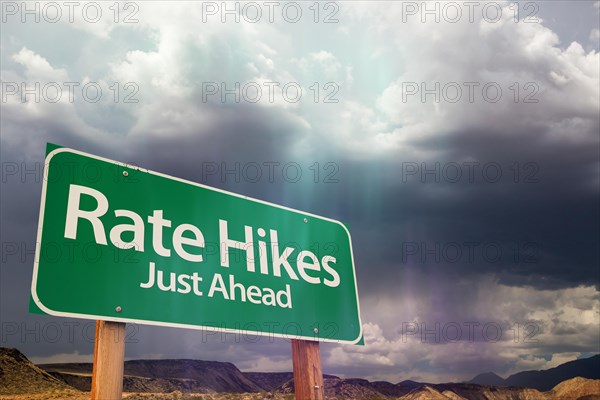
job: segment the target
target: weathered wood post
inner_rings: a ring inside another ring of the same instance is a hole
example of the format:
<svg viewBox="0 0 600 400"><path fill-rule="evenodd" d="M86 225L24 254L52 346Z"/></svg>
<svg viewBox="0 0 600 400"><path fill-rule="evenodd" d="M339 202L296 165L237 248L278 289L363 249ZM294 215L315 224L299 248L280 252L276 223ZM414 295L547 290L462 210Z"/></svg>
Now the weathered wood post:
<svg viewBox="0 0 600 400"><path fill-rule="evenodd" d="M124 365L125 335L126 323L105 321L97 320L96 327L94 351L94 360L92 377L91 400L120 400L122 396Z"/></svg>
<svg viewBox="0 0 600 400"><path fill-rule="evenodd" d="M324 396L323 377L321 365L319 342L292 339L292 354L294 378L295 396L296 400L323 400Z"/></svg>

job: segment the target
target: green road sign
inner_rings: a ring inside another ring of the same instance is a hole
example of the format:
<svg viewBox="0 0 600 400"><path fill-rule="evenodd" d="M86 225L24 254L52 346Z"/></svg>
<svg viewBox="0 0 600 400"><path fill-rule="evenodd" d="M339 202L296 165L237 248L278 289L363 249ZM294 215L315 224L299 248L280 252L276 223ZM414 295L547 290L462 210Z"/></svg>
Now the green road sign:
<svg viewBox="0 0 600 400"><path fill-rule="evenodd" d="M356 281L350 235L345 226L340 222L109 160L70 149L48 145L32 286L32 311L58 316L106 320L312 340L348 343L359 343L362 336Z"/></svg>

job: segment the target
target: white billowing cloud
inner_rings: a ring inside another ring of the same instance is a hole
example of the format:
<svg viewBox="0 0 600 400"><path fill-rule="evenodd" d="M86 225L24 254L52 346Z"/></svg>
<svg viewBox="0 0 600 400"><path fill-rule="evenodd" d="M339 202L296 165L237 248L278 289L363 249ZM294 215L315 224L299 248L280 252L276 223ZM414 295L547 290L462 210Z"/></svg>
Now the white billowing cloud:
<svg viewBox="0 0 600 400"><path fill-rule="evenodd" d="M394 57L403 60L402 70L398 71L397 78L381 92L376 104L359 104L375 120L383 121L387 127L383 132L373 126L366 129L362 123L349 127L338 122L344 120L345 106L341 106L330 120L327 131L339 136L341 143L348 143L347 150L361 149L362 154L393 149L395 153L409 151L416 141L435 140L452 137L453 133L474 130L500 129L507 135L526 135L543 130L549 141L572 141L596 144L597 111L600 104L598 93L599 81L599 54L594 51L586 53L580 44L574 43L560 49L557 35L543 25L543 21L536 23L515 23L511 12L505 7L501 20L492 24L475 12L476 23L469 23L465 18L459 23L422 23L418 16L401 23L403 16L402 6L379 6L363 3L352 3L356 23L364 25L367 33L376 36L374 42L392 43ZM438 101L433 93L425 94L427 90L437 92ZM351 135L355 140L341 140Z"/></svg>
<svg viewBox="0 0 600 400"><path fill-rule="evenodd" d="M73 79L64 68L56 68L49 63L47 59L24 46L19 52L12 55L11 59L23 67L23 74L16 71L2 70L1 75L3 83L2 103L3 109L3 140L13 143L20 143L23 148L33 150L27 154L37 154L38 150L34 150L39 144L38 137L49 138L52 131L73 133L94 143L102 140L107 135L102 130L88 124L75 106L77 101L82 102L83 88L89 81ZM93 88L89 96L95 96Z"/></svg>
<svg viewBox="0 0 600 400"><path fill-rule="evenodd" d="M68 25L75 29L93 36L102 40L109 40L114 29L120 26L135 25L139 19L139 15L140 3L130 2L118 2L112 3L87 1L89 2L73 3L60 7L61 11L60 23ZM42 14L45 14L42 9Z"/></svg>
<svg viewBox="0 0 600 400"><path fill-rule="evenodd" d="M345 150L355 157L359 157L368 159L372 157L373 153L385 151L388 144L385 136L376 136L384 131L387 126L387 122L370 107L365 105L358 101L349 100L343 101L338 104L327 104L327 107L335 114L332 116L324 116L324 120L319 120L321 127L324 125L336 125L331 127L334 136L328 139L338 145L343 146ZM371 142L368 147L365 147L367 141Z"/></svg>
<svg viewBox="0 0 600 400"><path fill-rule="evenodd" d="M131 26L139 22L140 3L130 2L105 2L86 1L82 2L47 2L15 5L15 8L7 7L6 22L21 21L28 23L44 24L50 27L58 25L63 25L78 31L77 35L83 33L102 40L109 39L114 29L120 26Z"/></svg>
<svg viewBox="0 0 600 400"><path fill-rule="evenodd" d="M11 55L13 60L24 67L25 77L28 80L36 82L66 82L68 75L66 70L61 68L55 69L50 64L45 58L24 47L18 53Z"/></svg>
<svg viewBox="0 0 600 400"><path fill-rule="evenodd" d="M577 358L585 349L595 348L598 352L600 317L600 293L593 287L579 287L555 290L537 290L527 287L512 287L499 284L489 277L484 277L475 282L459 282L452 288L444 287L443 292L432 294L422 283L424 278L419 279L412 291L399 288L399 292L387 295L383 293L361 299L365 346L342 346L331 349L325 364L344 374L352 375L353 366L360 365L371 371L373 380L385 377L393 382L418 378L436 382L469 379L479 372L482 364L504 376L527 369L547 369ZM445 308L437 306L436 297L444 298ZM565 350L564 343L570 343L573 350ZM431 374L431 367L436 368L436 374Z"/></svg>
<svg viewBox="0 0 600 400"><path fill-rule="evenodd" d="M502 130L504 135L530 135L542 131L550 142L570 141L589 144L596 144L599 74L599 54L594 51L586 52L577 42L560 49L557 34L540 23L515 23L508 2L503 2L502 18L494 23L484 19L479 8L471 23L466 13L458 23L421 22L420 15L407 16L404 4L354 2L341 4L340 22L334 26L331 45L316 43L303 50L297 49L287 23L251 23L242 18L238 23L226 24L216 17L206 20L201 3L179 8L164 2L139 4L139 9L119 10L121 16L135 11L136 24L86 24L100 37L112 36L115 27L143 32L154 44L152 49L128 51L123 60L112 62L109 76L88 79L135 83L139 88L139 103L129 108L120 103L111 105L130 115L135 121L128 130L130 137L138 138L146 136L175 137L213 129L237 107L262 107L268 111L266 118L284 122L307 134L290 150L304 153L326 148L341 150L357 157L436 157L438 153L420 148L416 143L450 137L455 133L493 128ZM282 87L289 82L297 83L304 89L301 102L287 101ZM30 58L28 74L48 72L48 65ZM222 89L234 89L237 82L240 86L242 100L236 104L233 94L226 95L223 105ZM356 68L368 62L374 71L366 78L358 77ZM397 70L387 71L392 80L383 85L377 72L399 64ZM31 54L20 52L14 59L24 63ZM256 86L262 90L260 98L254 103L245 100L256 98ZM439 103L433 94L423 95L424 90L438 91ZM363 55L374 51L378 56L367 61ZM323 98L329 95L337 102L325 105ZM105 16L114 16L114 10L106 9ZM88 113L87 108L79 108L78 113ZM369 46L369 52L362 51L361 46ZM496 102L498 88L503 92ZM350 51L343 48L354 43ZM363 95L370 89L373 96ZM329 82L338 86L324 87Z"/></svg>
<svg viewBox="0 0 600 400"><path fill-rule="evenodd" d="M210 113L196 107L190 103L192 88L187 80L186 75L182 70L183 66L179 61L183 52L182 44L174 37L166 33L161 40L158 51L133 51L128 53L125 60L119 64L112 67L112 73L116 82L134 82L140 89L140 103L134 110L136 118L136 123L129 133L134 136L138 135L169 134L176 130L180 135L184 134L195 126L205 126L210 124Z"/></svg>
<svg viewBox="0 0 600 400"><path fill-rule="evenodd" d="M365 341L369 344L369 348L365 347L351 347L348 352L345 352L342 347L333 348L328 358L328 363L336 366L341 365L353 365L353 363L358 363L365 366L391 366L395 364L392 360L392 354L399 350L396 342L388 341L385 337L382 330L378 325L366 322L363 326L363 332Z"/></svg>
<svg viewBox="0 0 600 400"><path fill-rule="evenodd" d="M515 372L526 370L543 370L553 368L570 361L576 360L582 353L575 353L568 352L555 354L548 360L544 357L531 354L522 354L517 361L513 370Z"/></svg>
<svg viewBox="0 0 600 400"><path fill-rule="evenodd" d="M292 111L298 108L298 104L285 100L285 96L295 97L295 88L291 87L283 94L286 83L299 81L281 63L280 47L288 45L286 36L269 24L259 26L240 20L233 29L216 18L209 18L207 22L203 22L203 9L200 3L178 8L166 3L156 3L140 10L140 22L150 31L156 32L156 49L149 51L136 50L128 53L124 61L112 65L112 74L115 81L134 81L140 86L140 95L143 99L135 110L137 123L129 132L135 136L147 135L176 136L210 129L218 121L223 121L231 111L221 105L225 103L244 106L262 106L273 109L274 113L283 111L283 117L303 129L309 125L302 116ZM197 25L202 28L195 30L188 27Z"/></svg>
<svg viewBox="0 0 600 400"><path fill-rule="evenodd" d="M325 73L321 76L325 79L333 79L337 80L341 78L340 73L344 70L343 66L333 53L323 50L317 52L311 53L306 57L302 57L299 59L295 58L291 61L298 66L303 73L307 74L311 73L315 74L316 70L320 69Z"/></svg>
<svg viewBox="0 0 600 400"><path fill-rule="evenodd" d="M362 346L343 345L332 348L328 354L323 358L324 368L335 374L345 377L356 377L363 371L369 371L360 377L372 380L386 380L395 383L401 380L419 377L432 381L445 378L438 376L434 378L433 374L429 375L425 368L414 367L415 361L423 361L427 359L430 350L425 346L415 346L410 344L401 337L390 339L378 324L368 322L363 324L363 332L366 345ZM360 372L354 368L359 367Z"/></svg>

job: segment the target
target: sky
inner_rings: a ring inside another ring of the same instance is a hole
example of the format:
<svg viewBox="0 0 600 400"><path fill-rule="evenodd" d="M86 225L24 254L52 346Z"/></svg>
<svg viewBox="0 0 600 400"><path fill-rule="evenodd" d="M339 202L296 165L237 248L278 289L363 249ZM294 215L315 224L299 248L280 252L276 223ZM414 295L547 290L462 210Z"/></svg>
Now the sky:
<svg viewBox="0 0 600 400"><path fill-rule="evenodd" d="M17 347L35 362L92 361L94 321L35 315L28 312L46 142L53 143L345 222L351 231L365 346L321 344L324 373L394 382L409 379L432 382L467 380L481 372L493 371L504 377L521 370L544 369L600 352L599 190L600 184L600 1L462 2L339 1L335 2L169 2L27 3L3 1L1 30L1 183L0 204L2 256L0 274L1 347ZM127 329L126 358L192 358L233 362L244 371L291 371L289 340L137 325Z"/></svg>

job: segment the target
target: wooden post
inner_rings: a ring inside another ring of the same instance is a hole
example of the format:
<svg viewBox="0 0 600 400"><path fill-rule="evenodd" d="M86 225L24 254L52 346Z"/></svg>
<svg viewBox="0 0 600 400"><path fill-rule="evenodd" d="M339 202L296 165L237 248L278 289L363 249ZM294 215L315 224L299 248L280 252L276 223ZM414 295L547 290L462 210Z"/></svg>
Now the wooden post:
<svg viewBox="0 0 600 400"><path fill-rule="evenodd" d="M323 400L324 396L323 377L321 365L319 342L293 339L292 342L292 353L294 377L295 396L296 400Z"/></svg>
<svg viewBox="0 0 600 400"><path fill-rule="evenodd" d="M122 396L124 364L125 336L126 323L104 321L98 320L96 326L94 353L94 360L92 377L91 400L120 400Z"/></svg>

